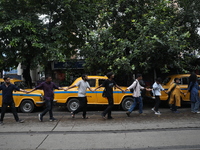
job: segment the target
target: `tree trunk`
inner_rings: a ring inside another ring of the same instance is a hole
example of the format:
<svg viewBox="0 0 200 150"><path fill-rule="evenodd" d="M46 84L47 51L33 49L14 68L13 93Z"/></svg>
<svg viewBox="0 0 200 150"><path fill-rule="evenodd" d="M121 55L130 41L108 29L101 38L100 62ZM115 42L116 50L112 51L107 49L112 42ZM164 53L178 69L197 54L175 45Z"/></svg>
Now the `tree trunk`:
<svg viewBox="0 0 200 150"><path fill-rule="evenodd" d="M53 77L51 78L54 79L54 72L52 70L51 63L53 62L49 61L47 65L45 67L45 77L49 76Z"/></svg>
<svg viewBox="0 0 200 150"><path fill-rule="evenodd" d="M32 79L30 73L30 64L26 64L25 70L24 68L23 71L23 77L25 80L26 85L27 83L28 88L32 88Z"/></svg>
<svg viewBox="0 0 200 150"><path fill-rule="evenodd" d="M156 69L154 69L154 82L156 80L157 76Z"/></svg>

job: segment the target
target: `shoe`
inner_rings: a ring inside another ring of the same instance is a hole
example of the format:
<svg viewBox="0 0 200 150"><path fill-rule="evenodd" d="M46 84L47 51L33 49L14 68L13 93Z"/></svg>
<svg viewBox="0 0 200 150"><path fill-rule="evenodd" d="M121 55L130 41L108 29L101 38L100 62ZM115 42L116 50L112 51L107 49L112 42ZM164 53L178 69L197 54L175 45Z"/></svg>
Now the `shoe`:
<svg viewBox="0 0 200 150"><path fill-rule="evenodd" d="M82 119L88 119L90 118L86 116L82 116Z"/></svg>
<svg viewBox="0 0 200 150"><path fill-rule="evenodd" d="M41 114L38 114L38 118L41 123L43 120L43 118Z"/></svg>
<svg viewBox="0 0 200 150"><path fill-rule="evenodd" d="M21 123L24 123L24 120L19 120L15 122Z"/></svg>
<svg viewBox="0 0 200 150"><path fill-rule="evenodd" d="M102 113L101 116L105 121L106 119L106 118Z"/></svg>
<svg viewBox="0 0 200 150"><path fill-rule="evenodd" d="M171 111L174 113L181 113L178 111Z"/></svg>
<svg viewBox="0 0 200 150"><path fill-rule="evenodd" d="M75 115L72 111L71 113L71 117L74 118L75 118Z"/></svg>
<svg viewBox="0 0 200 150"><path fill-rule="evenodd" d="M154 113L157 115L161 115L162 114L158 111Z"/></svg>
<svg viewBox="0 0 200 150"><path fill-rule="evenodd" d="M200 114L200 111L195 112L198 114Z"/></svg>
<svg viewBox="0 0 200 150"><path fill-rule="evenodd" d="M151 110L155 112L156 112L154 108L154 106Z"/></svg>
<svg viewBox="0 0 200 150"><path fill-rule="evenodd" d="M111 116L109 117L106 118L108 119L115 119Z"/></svg>
<svg viewBox="0 0 200 150"><path fill-rule="evenodd" d="M147 116L146 115L145 113L139 113L139 115L143 116Z"/></svg>
<svg viewBox="0 0 200 150"><path fill-rule="evenodd" d="M3 121L0 121L0 125L3 125L4 124Z"/></svg>
<svg viewBox="0 0 200 150"><path fill-rule="evenodd" d="M129 118L131 113L131 112L127 111L126 114Z"/></svg>
<svg viewBox="0 0 200 150"><path fill-rule="evenodd" d="M54 121L58 120L57 119L53 117L53 119L52 117L49 121L51 122Z"/></svg>

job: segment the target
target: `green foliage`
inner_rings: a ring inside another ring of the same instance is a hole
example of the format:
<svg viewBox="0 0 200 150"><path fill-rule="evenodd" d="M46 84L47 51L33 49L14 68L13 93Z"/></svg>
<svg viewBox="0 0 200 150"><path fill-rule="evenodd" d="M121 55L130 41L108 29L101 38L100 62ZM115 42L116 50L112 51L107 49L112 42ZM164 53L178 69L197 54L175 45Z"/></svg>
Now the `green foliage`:
<svg viewBox="0 0 200 150"><path fill-rule="evenodd" d="M192 58L186 57L185 53L191 56L190 53L199 48L193 45L200 45L196 43L191 43L193 37L199 38L199 35L196 34L197 26L189 30L184 24L186 23L181 16L186 15L184 11L180 11L182 6L177 7L177 4L172 1L160 0L162 1L152 0L139 1L123 0L119 0L117 1L103 1L103 7L98 18L97 17L98 26L97 30L92 30L90 35L87 36L88 43L82 48L82 55L86 57L86 63L85 65L87 69L95 71L96 68L101 68L104 72L109 69L118 72L122 72L126 71L127 73L135 70L138 72L147 72L153 69L157 69L163 72L169 72L169 68L176 68L183 71L187 70L186 64L189 64ZM192 15L190 21L194 21L195 19Z"/></svg>
<svg viewBox="0 0 200 150"><path fill-rule="evenodd" d="M0 68L5 70L11 67L16 67L20 62L29 68L34 68L40 65L45 65L50 61L64 61L69 58L80 53L86 60L85 69L94 74L98 72L104 73L111 69L116 72L148 72L153 69L159 70L163 72L167 72L172 68L176 68L184 72L193 69L199 68L198 61L192 61L198 59L193 55L194 51L199 51L199 36L198 31L200 16L200 3L196 0L177 0L177 4L174 0L117 0L113 1L109 0L54 0L50 1L42 0L0 0L0 7Z"/></svg>
<svg viewBox="0 0 200 150"><path fill-rule="evenodd" d="M96 9L98 1L85 0L84 2L80 1L72 0L55 0L51 1L37 0L2 0L0 3L0 29L1 33L0 40L1 45L0 50L2 59L7 61L1 61L1 69L7 69L10 67L15 66L20 62L26 66L30 66L32 68L36 68L38 64L42 65L46 65L48 61L64 61L72 56L77 53L75 49L80 47L84 42L84 36L89 28L95 26L93 18L99 13Z"/></svg>

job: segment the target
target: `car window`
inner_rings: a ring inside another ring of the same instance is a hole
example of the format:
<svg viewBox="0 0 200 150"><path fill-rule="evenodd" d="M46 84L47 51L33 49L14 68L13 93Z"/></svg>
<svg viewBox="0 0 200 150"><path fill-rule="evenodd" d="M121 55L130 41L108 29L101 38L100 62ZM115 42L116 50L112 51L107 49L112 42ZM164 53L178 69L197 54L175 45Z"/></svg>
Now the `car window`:
<svg viewBox="0 0 200 150"><path fill-rule="evenodd" d="M187 77L183 78L181 78L181 83L180 84L184 85L188 85L189 81L189 78Z"/></svg>
<svg viewBox="0 0 200 150"><path fill-rule="evenodd" d="M171 79L172 78L168 77L164 79L163 84L166 85Z"/></svg>
<svg viewBox="0 0 200 150"><path fill-rule="evenodd" d="M95 87L95 85L96 79L88 79L88 84L89 82L90 87Z"/></svg>
<svg viewBox="0 0 200 150"><path fill-rule="evenodd" d="M99 86L106 80L104 79L99 79Z"/></svg>
<svg viewBox="0 0 200 150"><path fill-rule="evenodd" d="M17 81L19 82L14 82L14 84L18 87L22 89L27 89L28 87L25 82L21 81Z"/></svg>

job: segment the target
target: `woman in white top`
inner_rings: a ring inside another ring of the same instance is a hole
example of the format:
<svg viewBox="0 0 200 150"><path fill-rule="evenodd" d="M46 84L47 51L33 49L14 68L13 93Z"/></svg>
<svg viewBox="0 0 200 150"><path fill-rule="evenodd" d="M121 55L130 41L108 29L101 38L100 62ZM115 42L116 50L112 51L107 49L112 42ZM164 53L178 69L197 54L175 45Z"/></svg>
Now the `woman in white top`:
<svg viewBox="0 0 200 150"><path fill-rule="evenodd" d="M164 91L164 89L161 85L161 78L157 78L154 84L153 85L153 89L152 90L153 94L155 97L155 104L154 108L151 109L155 112L156 115L161 115L161 113L157 110L159 109L160 101L161 91Z"/></svg>

